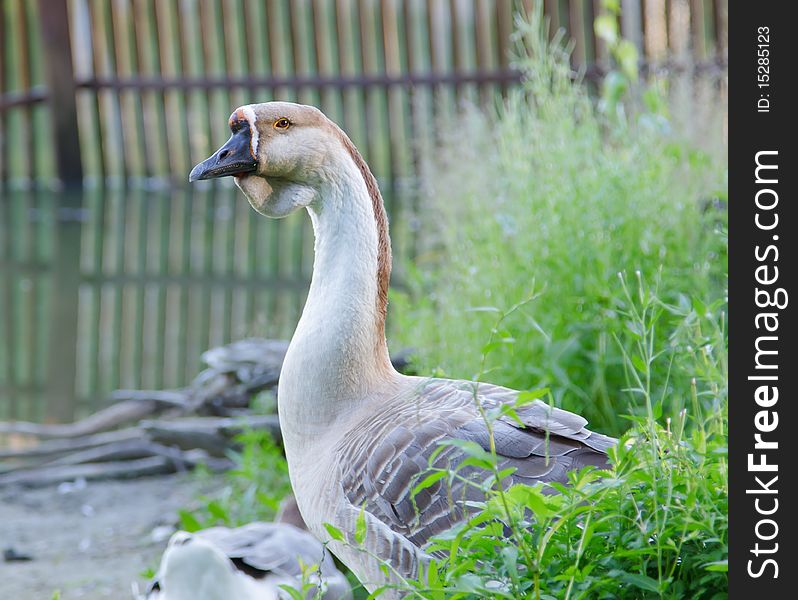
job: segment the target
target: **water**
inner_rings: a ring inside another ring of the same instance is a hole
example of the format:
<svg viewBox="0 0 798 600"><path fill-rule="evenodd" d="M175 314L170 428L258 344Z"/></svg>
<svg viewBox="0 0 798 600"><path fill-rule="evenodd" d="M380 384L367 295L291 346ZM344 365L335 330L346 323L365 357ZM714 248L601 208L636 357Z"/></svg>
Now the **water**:
<svg viewBox="0 0 798 600"><path fill-rule="evenodd" d="M103 406L110 391L120 388L163 389L186 386L201 368L200 355L205 349L250 335L289 338L300 313L312 270L312 232L307 218L299 214L278 222L257 215L233 187L175 190L97 189L75 194L43 191L0 192L0 419L16 418L37 421L68 421Z"/></svg>

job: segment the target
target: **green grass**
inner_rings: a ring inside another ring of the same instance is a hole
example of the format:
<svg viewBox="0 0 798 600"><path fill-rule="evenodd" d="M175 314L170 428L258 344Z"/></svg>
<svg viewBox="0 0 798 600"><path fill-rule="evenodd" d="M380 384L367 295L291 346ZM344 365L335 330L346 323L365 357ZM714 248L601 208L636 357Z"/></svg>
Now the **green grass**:
<svg viewBox="0 0 798 600"><path fill-rule="evenodd" d="M180 528L190 532L218 525L235 527L259 520L269 521L274 519L281 501L290 493L287 465L281 449L274 441L269 432L249 430L235 437L240 450L231 455L237 466L226 474L224 485L211 495L201 497L195 508L179 510ZM200 470L198 477L205 476Z"/></svg>
<svg viewBox="0 0 798 600"><path fill-rule="evenodd" d="M625 354L626 393L647 415L630 419L630 427L611 456L613 468L609 471L586 470L571 474L569 485L552 484L557 494L544 494L544 488L519 485L506 489L494 484L503 477L495 456L486 458L484 451L473 458L487 462L483 509L468 522L440 537L432 547L448 552L448 558L435 563L417 580L403 585L416 598L532 598L536 599L653 598L719 599L727 596L728 517L727 458L726 332L723 312L712 307L701 315L663 303L656 288L638 280L631 289L621 280L622 295L627 307L620 315L628 329L616 342ZM654 372L677 362L673 351L656 346L659 326L676 317L682 325L673 332L678 344L679 361L692 363L696 377L675 418L661 418L661 403L651 394Z"/></svg>
<svg viewBox="0 0 798 600"><path fill-rule="evenodd" d="M714 207L726 198L725 171L719 159L695 149L674 133L662 100L650 89L641 97L657 110L635 110L629 100L624 109L602 114L584 86L571 80L566 51L543 41L534 25L521 25L519 65L529 77L525 88L492 113L474 110L450 129L436 163L428 166L423 195L419 254L407 277L408 291L392 293L391 346L417 348L417 371L470 379L479 371L483 347L498 313L528 297L534 299L504 320L487 365L487 380L519 389L550 387L557 405L584 414L595 428L617 436L629 426L622 413L641 415L641 405L625 396L624 350L613 341L629 327L622 314L627 307L617 273L659 280L659 298L683 312L707 306L725 296L726 270L725 210ZM663 398L663 413L674 418L679 406L678 397L688 393L692 365L676 352L673 365L658 365L651 379L658 398ZM670 349L669 339L681 316L667 314L656 333L658 346Z"/></svg>
<svg viewBox="0 0 798 600"><path fill-rule="evenodd" d="M409 291L393 294L393 344L417 348L417 371L494 382L521 389L549 388L551 403L586 415L594 429L622 436L610 472L582 471L553 495L523 485L501 490L495 456L489 462L483 511L435 543L450 554L417 580L403 585L413 596L425 598L722 598L727 596L727 418L725 172L721 162L675 134L662 97L652 88L625 98L609 112L570 77L566 49L546 42L535 23L519 26L520 65L529 78L524 92L511 96L494 114L474 111L456 127L429 172L422 235L427 247L411 270Z"/></svg>

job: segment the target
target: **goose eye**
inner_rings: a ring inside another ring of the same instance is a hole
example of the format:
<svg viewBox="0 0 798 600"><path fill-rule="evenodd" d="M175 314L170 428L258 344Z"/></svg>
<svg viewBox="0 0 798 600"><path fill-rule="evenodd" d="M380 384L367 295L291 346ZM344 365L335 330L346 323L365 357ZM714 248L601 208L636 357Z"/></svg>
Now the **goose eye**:
<svg viewBox="0 0 798 600"><path fill-rule="evenodd" d="M291 123L290 122L287 118L280 118L274 122L274 128L283 130L288 129Z"/></svg>

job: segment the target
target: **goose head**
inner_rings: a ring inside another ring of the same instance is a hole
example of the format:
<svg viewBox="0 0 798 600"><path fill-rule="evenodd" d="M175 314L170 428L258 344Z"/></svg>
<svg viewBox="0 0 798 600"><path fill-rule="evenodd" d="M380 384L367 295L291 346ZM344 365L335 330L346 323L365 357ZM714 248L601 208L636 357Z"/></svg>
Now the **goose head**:
<svg viewBox="0 0 798 600"><path fill-rule="evenodd" d="M237 587L237 576L235 567L228 557L205 539L180 530L172 536L162 559L159 574L161 588L168 600L187 600L191 599L212 600L222 600L228 596L224 592Z"/></svg>
<svg viewBox="0 0 798 600"><path fill-rule="evenodd" d="M267 216L279 219L319 201L322 196L320 191L325 182L333 181L335 172L345 160L348 140L337 126L315 107L285 102L269 102L238 107L231 115L228 123L231 133L229 140L210 157L194 167L189 176L190 181L232 176L254 209Z"/></svg>

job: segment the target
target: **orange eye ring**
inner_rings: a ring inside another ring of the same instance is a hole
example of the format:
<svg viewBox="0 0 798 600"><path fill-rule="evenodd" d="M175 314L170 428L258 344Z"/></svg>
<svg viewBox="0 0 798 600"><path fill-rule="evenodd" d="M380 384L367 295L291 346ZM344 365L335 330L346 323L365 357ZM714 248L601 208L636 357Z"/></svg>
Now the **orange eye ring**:
<svg viewBox="0 0 798 600"><path fill-rule="evenodd" d="M273 125L274 128L280 130L286 130L290 127L291 123L288 119L283 117L276 120Z"/></svg>

